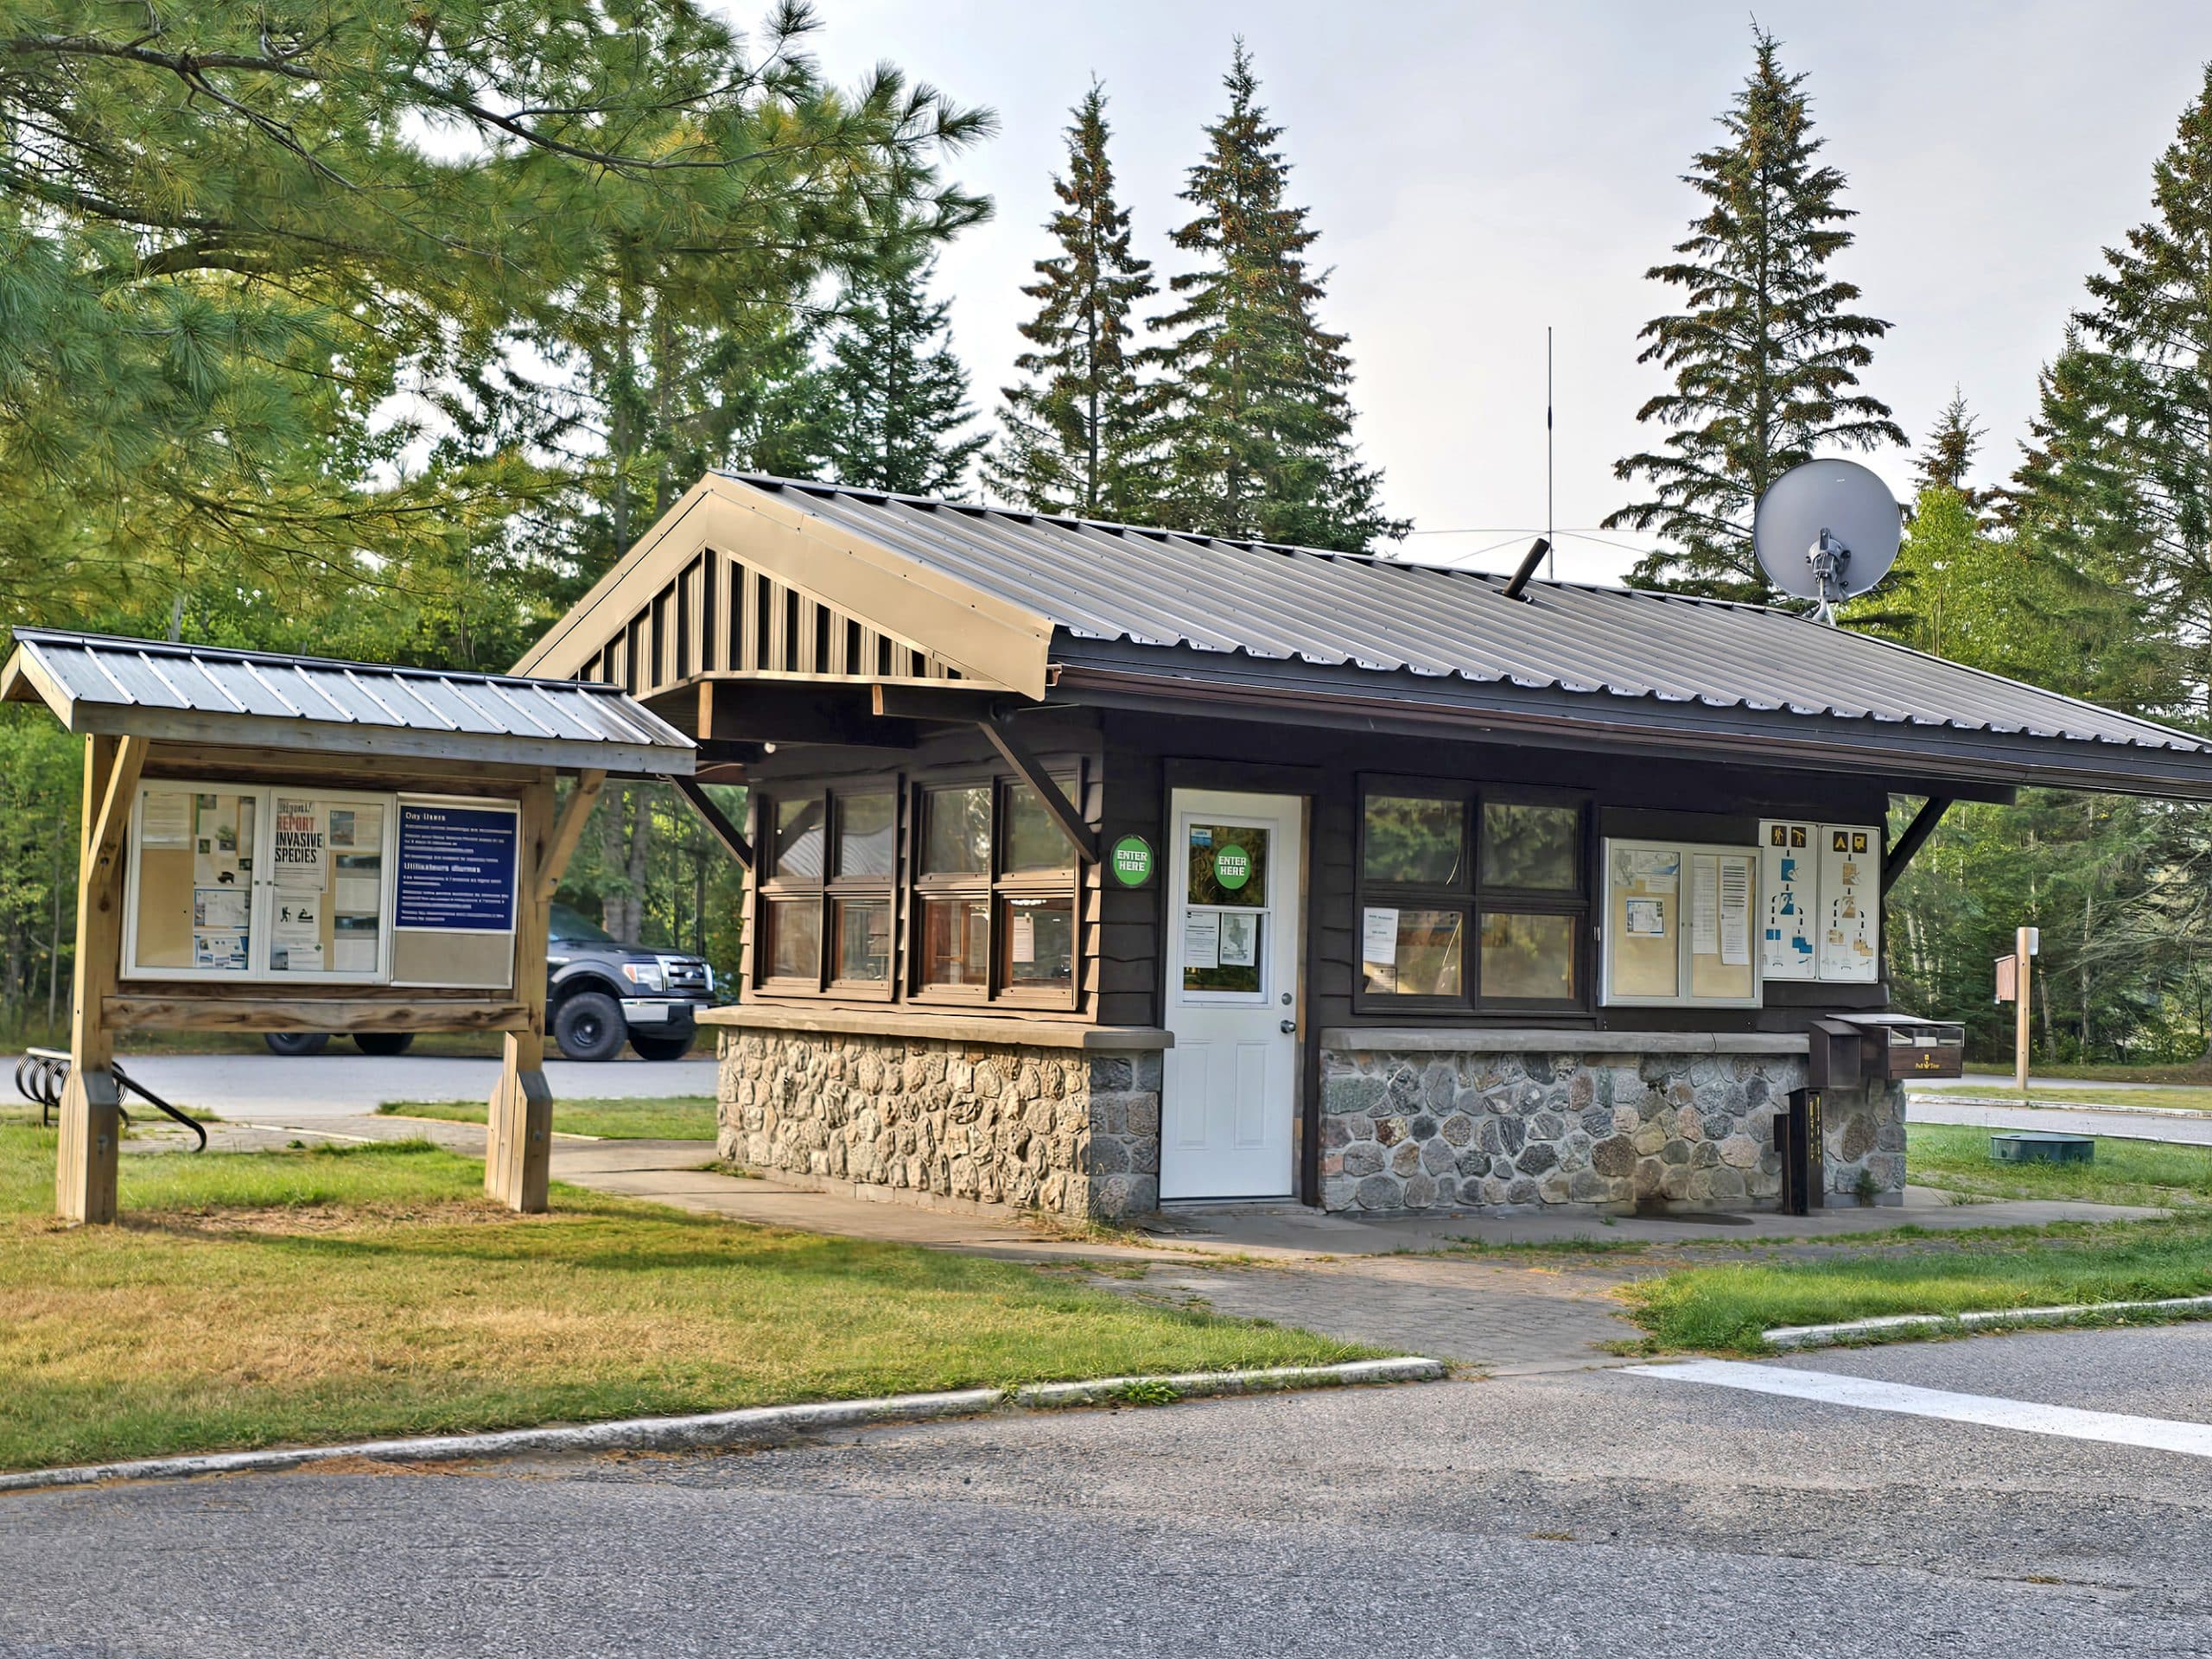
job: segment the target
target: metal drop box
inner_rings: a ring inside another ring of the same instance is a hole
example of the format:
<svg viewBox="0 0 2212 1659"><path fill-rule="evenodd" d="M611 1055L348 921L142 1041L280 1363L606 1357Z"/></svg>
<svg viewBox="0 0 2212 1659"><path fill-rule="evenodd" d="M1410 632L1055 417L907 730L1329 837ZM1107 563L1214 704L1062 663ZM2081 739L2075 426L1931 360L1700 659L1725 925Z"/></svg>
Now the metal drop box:
<svg viewBox="0 0 2212 1659"><path fill-rule="evenodd" d="M1872 1082L1959 1077L1963 1071L1963 1026L1894 1014L1872 1013L1816 1020L1809 1033L1808 1086L1815 1089L1854 1089Z"/></svg>

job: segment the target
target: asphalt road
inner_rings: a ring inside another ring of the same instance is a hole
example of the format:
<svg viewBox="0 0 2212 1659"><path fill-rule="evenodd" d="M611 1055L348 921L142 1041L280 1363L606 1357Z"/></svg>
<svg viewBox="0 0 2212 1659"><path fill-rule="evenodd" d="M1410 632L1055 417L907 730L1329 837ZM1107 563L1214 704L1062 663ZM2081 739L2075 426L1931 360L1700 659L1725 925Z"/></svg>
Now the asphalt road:
<svg viewBox="0 0 2212 1659"><path fill-rule="evenodd" d="M622 1459L466 1472L292 1474L37 1495L0 1501L0 1653L27 1656L577 1655L1179 1656L1999 1656L2212 1653L2212 1459L1815 1402L1616 1370L1134 1410L995 1417L744 1456ZM1787 1359L1788 1368L2204 1422L2212 1408L2212 1326L2047 1334Z"/></svg>
<svg viewBox="0 0 2212 1659"><path fill-rule="evenodd" d="M211 1109L226 1119L292 1123L370 1112L384 1102L487 1099L499 1072L499 1061L426 1056L367 1057L340 1043L321 1055L283 1058L273 1054L124 1056L122 1062L129 1074L176 1105ZM544 1071L556 1099L713 1096L717 1063L696 1051L694 1056L677 1062L648 1062L629 1056L600 1064L549 1059Z"/></svg>

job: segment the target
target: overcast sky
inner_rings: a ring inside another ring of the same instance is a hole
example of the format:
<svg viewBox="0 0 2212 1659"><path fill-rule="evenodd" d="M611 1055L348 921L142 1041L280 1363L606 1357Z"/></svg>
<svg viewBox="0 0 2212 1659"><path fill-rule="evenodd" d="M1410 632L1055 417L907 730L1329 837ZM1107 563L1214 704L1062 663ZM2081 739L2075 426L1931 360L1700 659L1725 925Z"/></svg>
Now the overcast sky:
<svg viewBox="0 0 2212 1659"><path fill-rule="evenodd" d="M1143 251L1166 274L1182 267L1164 233L1188 209L1174 197L1217 112L1233 36L1245 35L1293 167L1292 199L1309 207L1332 278L1323 321L1351 336L1363 452L1386 470L1387 504L1425 531L1408 545L1422 558L1482 550L1481 567L1508 566L1544 515L1543 375L1545 326L1556 328L1557 524L1589 531L1626 498L1611 464L1641 442L1634 410L1662 383L1637 357L1638 327L1670 302L1642 276L1682 234L1694 202L1679 177L1749 69L1749 9L1742 3L1231 3L1212 0L1117 0L1108 5L995 0L823 0L817 54L842 80L883 58L1001 116L1001 135L957 161L956 176L995 198L997 215L946 251L940 279L982 410L995 408L1029 304L1017 291L1042 253L1068 109L1096 73L1107 86L1119 184ZM1813 3L1789 0L1756 8L1808 83L1827 159L1848 175L1858 242L1837 267L1865 290L1865 309L1895 324L1864 382L1917 441L1957 383L1989 427L1984 475L2009 472L2044 362L2101 252L2146 214L2152 166L2212 56L2212 9L2199 3ZM1586 539L1562 538L1561 576L1610 578L1629 556ZM1896 453L1873 462L1904 493L1910 460Z"/></svg>

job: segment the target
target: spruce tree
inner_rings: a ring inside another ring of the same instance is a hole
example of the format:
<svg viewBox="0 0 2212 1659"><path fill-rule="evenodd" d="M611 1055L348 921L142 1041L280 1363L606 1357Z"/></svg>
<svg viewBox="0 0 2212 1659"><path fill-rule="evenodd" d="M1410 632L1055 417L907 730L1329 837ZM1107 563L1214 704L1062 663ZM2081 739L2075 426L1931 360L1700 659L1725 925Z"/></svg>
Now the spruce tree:
<svg viewBox="0 0 2212 1659"><path fill-rule="evenodd" d="M1890 324L1847 308L1861 298L1857 286L1829 276L1828 264L1851 245L1843 173L1818 161L1825 141L1814 137L1803 75L1784 72L1774 37L1756 28L1754 70L1720 121L1726 141L1696 156L1685 180L1707 203L1672 263L1651 268L1649 278L1685 291L1685 309L1647 323L1639 361L1656 362L1673 375L1675 387L1644 404L1637 418L1670 429L1662 446L1617 462L1617 478L1643 480L1650 493L1607 517L1606 527L1656 531L1667 544L1637 565L1630 582L1762 601L1772 595L1752 553L1751 521L1759 495L1789 467L1839 448L1868 450L1906 442L1886 405L1857 391L1859 375Z"/></svg>
<svg viewBox="0 0 2212 1659"><path fill-rule="evenodd" d="M1967 476L1984 434L1984 428L1974 419L1961 391L1955 386L1953 397L1940 412L1916 467L1916 480L1922 491L1933 487L1947 488L1980 506L1980 496L1967 484Z"/></svg>
<svg viewBox="0 0 2212 1659"><path fill-rule="evenodd" d="M1000 497L1033 511L1136 523L1152 516L1160 493L1155 422L1130 348L1132 309L1157 292L1149 263L1132 252L1129 213L1116 201L1103 90L1095 83L1072 112L1066 174L1052 181L1062 207L1046 224L1060 251L1035 263L1039 280L1021 291L1039 302L1036 315L1020 329L1033 347L1014 360L1026 381L1004 390L1003 442L982 462L986 484Z"/></svg>
<svg viewBox="0 0 2212 1659"><path fill-rule="evenodd" d="M849 487L961 499L970 464L988 441L987 432L961 435L974 418L966 371L950 346L947 302L928 297L934 260L903 258L849 286L818 375L814 450L820 474Z"/></svg>
<svg viewBox="0 0 2212 1659"><path fill-rule="evenodd" d="M1381 472L1361 462L1351 438L1351 368L1344 335L1324 330L1314 314L1325 294L1325 275L1309 267L1306 255L1318 238L1303 209L1284 204L1289 167L1278 144L1282 134L1259 104L1250 57L1240 38L1226 79L1230 110L1206 130L1208 155L1190 170L1182 196L1198 213L1171 237L1179 250L1201 257L1200 267L1171 280L1182 307L1151 325L1177 337L1147 355L1164 366L1171 521L1181 530L1345 550L1363 550L1378 538L1403 537L1410 523L1388 518L1380 504Z"/></svg>

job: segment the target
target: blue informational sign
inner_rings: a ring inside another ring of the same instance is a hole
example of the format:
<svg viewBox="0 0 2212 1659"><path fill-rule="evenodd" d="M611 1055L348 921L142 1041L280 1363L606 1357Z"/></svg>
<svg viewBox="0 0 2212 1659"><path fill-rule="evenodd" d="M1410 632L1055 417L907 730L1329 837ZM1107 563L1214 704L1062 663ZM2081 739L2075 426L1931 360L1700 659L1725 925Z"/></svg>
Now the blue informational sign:
<svg viewBox="0 0 2212 1659"><path fill-rule="evenodd" d="M399 805L396 928L509 933L515 929L515 899L518 849L518 816L512 810L404 802Z"/></svg>

